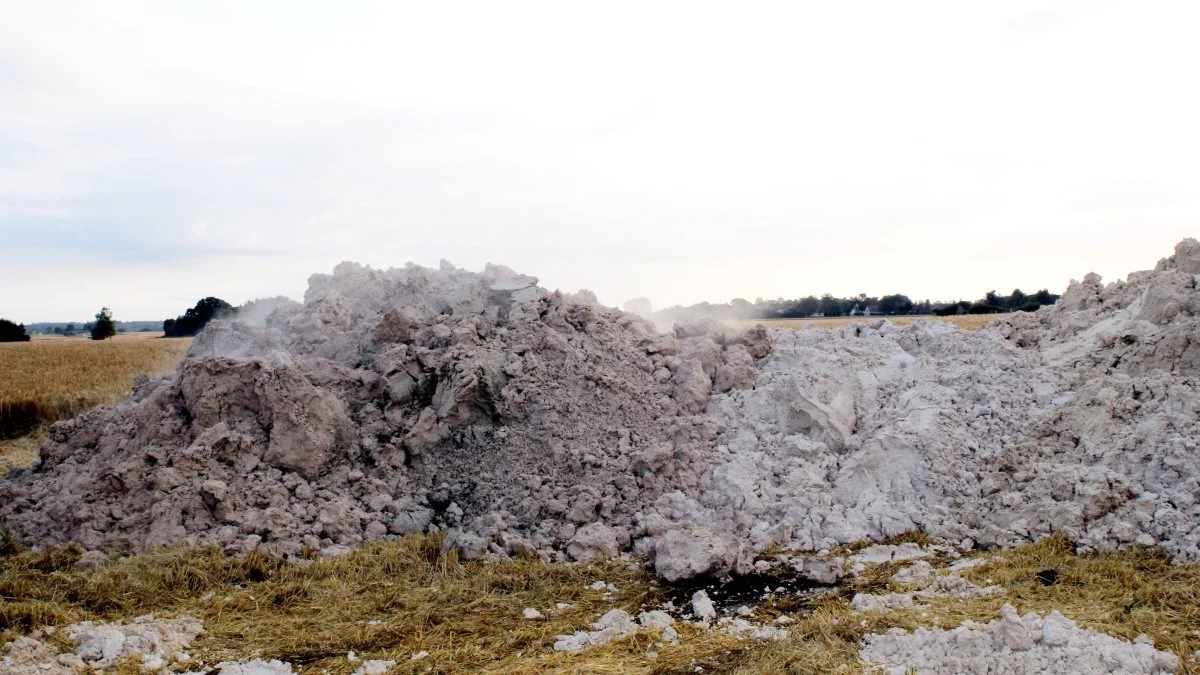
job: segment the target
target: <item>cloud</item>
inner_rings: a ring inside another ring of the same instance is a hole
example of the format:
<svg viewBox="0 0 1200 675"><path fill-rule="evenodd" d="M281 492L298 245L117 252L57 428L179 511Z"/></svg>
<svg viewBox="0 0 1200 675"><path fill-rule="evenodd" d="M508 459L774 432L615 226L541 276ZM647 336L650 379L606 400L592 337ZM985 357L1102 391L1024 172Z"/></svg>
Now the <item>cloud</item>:
<svg viewBox="0 0 1200 675"><path fill-rule="evenodd" d="M472 268L499 261L567 288L590 287L612 304L646 294L659 306L678 302L815 293L904 292L914 296L975 295L993 286L1061 286L1094 263L1109 275L1151 264L1196 222L1200 102L1186 85L1200 48L1188 31L1199 10L1187 3L1147 7L1113 1L1098 11L1076 2L771 3L733 9L684 4L479 3L453 7L430 3L211 3L189 2L0 2L0 237L5 251L69 277L87 264L89 287L143 295L160 284L123 285L131 275L154 280L168 260L180 295L209 295L218 263L229 289L296 290L308 274L347 258L382 266L447 259ZM69 302L37 288L20 301L23 321L44 319L38 308ZM1053 40L1012 40L1011 27L1057 24ZM139 305L166 316L181 310L165 296Z"/></svg>

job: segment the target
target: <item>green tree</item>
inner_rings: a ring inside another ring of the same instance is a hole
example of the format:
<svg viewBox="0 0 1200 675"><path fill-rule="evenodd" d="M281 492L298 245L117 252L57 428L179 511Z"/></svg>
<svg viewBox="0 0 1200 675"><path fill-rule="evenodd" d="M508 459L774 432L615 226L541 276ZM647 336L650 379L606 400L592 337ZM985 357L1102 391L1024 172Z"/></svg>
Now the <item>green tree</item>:
<svg viewBox="0 0 1200 675"><path fill-rule="evenodd" d="M1020 310L1025 306L1029 299L1027 295L1019 289L1014 289L1008 299L1006 304L1008 309L1013 310Z"/></svg>
<svg viewBox="0 0 1200 675"><path fill-rule="evenodd" d="M802 317L812 316L820 311L820 301L814 296L809 295L803 298L797 303L798 315Z"/></svg>
<svg viewBox="0 0 1200 675"><path fill-rule="evenodd" d="M1034 294L1033 298L1039 305L1051 305L1056 303L1059 297L1057 294L1052 294L1047 289L1043 289Z"/></svg>
<svg viewBox="0 0 1200 675"><path fill-rule="evenodd" d="M834 297L830 294L824 294L819 301L820 312L828 317L841 316L844 312L843 304L841 300Z"/></svg>
<svg viewBox="0 0 1200 675"><path fill-rule="evenodd" d="M93 325L91 331L91 339L96 340L103 340L115 336L117 332L115 323L112 317L112 311L105 306L100 312L95 315L96 320Z"/></svg>
<svg viewBox="0 0 1200 675"><path fill-rule="evenodd" d="M0 342L26 342L32 338L28 335L24 324L18 324L4 319L0 319Z"/></svg>
<svg viewBox="0 0 1200 675"><path fill-rule="evenodd" d="M884 315L907 314L912 313L913 307L913 302L905 295L901 294L885 295L879 301L879 309Z"/></svg>
<svg viewBox="0 0 1200 675"><path fill-rule="evenodd" d="M754 313L754 309L750 302L742 298L735 298L729 302L731 310L732 318L743 319L751 318Z"/></svg>
<svg viewBox="0 0 1200 675"><path fill-rule="evenodd" d="M213 319L218 319L236 313L236 309L224 300L210 296L202 299L192 308L187 309L184 314L174 319L164 320L163 329L165 337L189 337L194 336L198 333Z"/></svg>

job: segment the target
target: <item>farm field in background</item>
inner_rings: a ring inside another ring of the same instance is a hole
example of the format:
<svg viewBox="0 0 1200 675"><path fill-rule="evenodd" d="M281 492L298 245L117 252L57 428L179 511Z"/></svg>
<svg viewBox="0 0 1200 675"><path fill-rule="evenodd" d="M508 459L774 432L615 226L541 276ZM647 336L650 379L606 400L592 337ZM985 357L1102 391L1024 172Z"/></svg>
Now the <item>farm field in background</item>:
<svg viewBox="0 0 1200 675"><path fill-rule="evenodd" d="M12 454L27 455L31 446L35 454L38 443L27 435L52 422L70 417L96 405L117 403L130 395L135 378L140 375L156 375L171 372L182 359L190 345L190 339L151 339L154 333L136 333L98 342L83 338L48 337L30 342L0 344L0 447L0 468L11 465L7 458Z"/></svg>
<svg viewBox="0 0 1200 675"><path fill-rule="evenodd" d="M874 316L780 319L736 320L725 321L729 325L739 329L753 326L760 323L770 328L790 328L797 329L808 328L835 329L854 324L867 324L882 318L901 326L922 320L942 321L966 330L979 330L989 323L997 319L1011 316L1011 314L968 314L942 317L934 316L896 316L890 317Z"/></svg>
<svg viewBox="0 0 1200 675"><path fill-rule="evenodd" d="M80 332L72 336L66 336L54 334L35 333L31 335L32 341L62 341L73 342L90 341L87 331L80 330ZM163 337L162 331L148 332L139 332L120 333L108 340L123 341L121 342L144 340Z"/></svg>

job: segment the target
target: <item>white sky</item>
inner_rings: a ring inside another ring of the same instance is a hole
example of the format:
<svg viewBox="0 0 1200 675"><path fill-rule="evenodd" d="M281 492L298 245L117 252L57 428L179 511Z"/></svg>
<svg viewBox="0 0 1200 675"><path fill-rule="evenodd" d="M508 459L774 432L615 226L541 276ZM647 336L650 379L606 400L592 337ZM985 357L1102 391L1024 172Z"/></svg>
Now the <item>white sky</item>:
<svg viewBox="0 0 1200 675"><path fill-rule="evenodd" d="M0 0L0 316L23 322L85 319L105 304L122 320L166 319L210 294L235 302L281 293L301 298L308 275L349 259L380 266L449 261L476 270L489 260L538 276L548 288L593 289L607 305L645 294L657 307L705 300L903 292L915 298L976 298L991 289L1054 290L1092 270L1112 279L1151 266L1200 223L1199 3L1131 0L708 3L432 2L72 2Z"/></svg>

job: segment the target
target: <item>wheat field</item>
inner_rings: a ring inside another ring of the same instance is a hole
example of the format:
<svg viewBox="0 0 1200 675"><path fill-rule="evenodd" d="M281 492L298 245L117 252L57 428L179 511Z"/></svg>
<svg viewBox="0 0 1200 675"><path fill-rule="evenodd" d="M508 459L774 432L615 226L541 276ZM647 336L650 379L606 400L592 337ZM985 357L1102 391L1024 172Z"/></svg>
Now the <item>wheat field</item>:
<svg viewBox="0 0 1200 675"><path fill-rule="evenodd" d="M0 427L0 439L10 439L26 435L43 425L72 416L96 405L115 403L129 397L136 376L162 374L172 371L182 359L190 344L190 339L153 339L153 334L135 334L97 342L78 338L51 338L22 343L0 343Z"/></svg>

